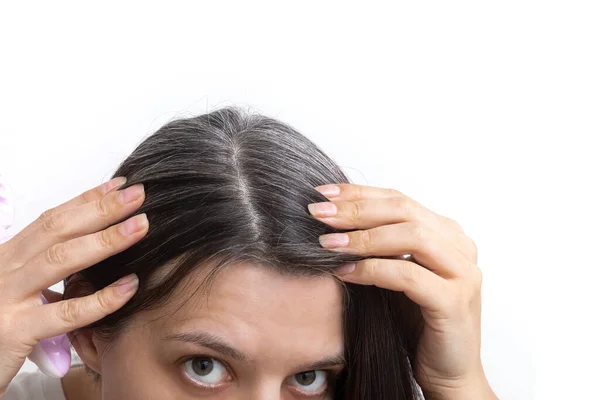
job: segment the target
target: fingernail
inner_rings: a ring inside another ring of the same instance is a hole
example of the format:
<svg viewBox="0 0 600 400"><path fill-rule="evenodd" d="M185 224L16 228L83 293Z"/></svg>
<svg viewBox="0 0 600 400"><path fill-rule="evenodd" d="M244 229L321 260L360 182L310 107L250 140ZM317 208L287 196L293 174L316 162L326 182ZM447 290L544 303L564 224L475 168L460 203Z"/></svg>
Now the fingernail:
<svg viewBox="0 0 600 400"><path fill-rule="evenodd" d="M349 235L344 233L336 233L332 234L321 235L319 238L320 244L325 247L342 247L348 245L349 241Z"/></svg>
<svg viewBox="0 0 600 400"><path fill-rule="evenodd" d="M342 265L336 268L336 273L339 275L345 275L350 273L354 271L356 267L356 263L354 262L351 262L343 264Z"/></svg>
<svg viewBox="0 0 600 400"><path fill-rule="evenodd" d="M334 197L339 195L340 194L340 190L339 186L335 185L322 185L315 188L317 190L327 197Z"/></svg>
<svg viewBox="0 0 600 400"><path fill-rule="evenodd" d="M308 205L309 210L314 216L323 217L335 216L337 213L337 208L335 204L330 202L323 202L321 203L313 203Z"/></svg>
<svg viewBox="0 0 600 400"><path fill-rule="evenodd" d="M137 288L139 284L139 279L136 274L130 274L118 280L115 284L115 289L118 293L123 295L129 293Z"/></svg>
<svg viewBox="0 0 600 400"><path fill-rule="evenodd" d="M142 230L148 225L148 221L147 217L145 213L134 216L120 225L119 229L123 235L127 236Z"/></svg>
<svg viewBox="0 0 600 400"><path fill-rule="evenodd" d="M124 204L126 204L134 201L141 197L144 192L144 185L140 183L129 187L126 189L120 192L119 197L119 201Z"/></svg>
<svg viewBox="0 0 600 400"><path fill-rule="evenodd" d="M126 183L127 179L126 177L117 177L108 181L105 185L105 193L108 193L117 188L121 186L125 183Z"/></svg>

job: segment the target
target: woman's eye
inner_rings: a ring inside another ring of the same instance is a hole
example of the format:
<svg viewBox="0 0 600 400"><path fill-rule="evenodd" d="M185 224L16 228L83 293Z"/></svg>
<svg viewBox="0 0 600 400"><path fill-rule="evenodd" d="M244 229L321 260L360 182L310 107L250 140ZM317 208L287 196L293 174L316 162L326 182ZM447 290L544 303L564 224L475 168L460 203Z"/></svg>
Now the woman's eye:
<svg viewBox="0 0 600 400"><path fill-rule="evenodd" d="M304 394L311 395L318 395L324 393L327 387L327 379L328 375L327 371L319 370L315 370L313 371L306 371L296 374L291 377L291 384L299 391Z"/></svg>
<svg viewBox="0 0 600 400"><path fill-rule="evenodd" d="M217 386L225 381L229 380L229 375L224 365L216 359L209 357L195 357L186 361L184 364L186 370L186 374L195 381L203 385L213 386Z"/></svg>

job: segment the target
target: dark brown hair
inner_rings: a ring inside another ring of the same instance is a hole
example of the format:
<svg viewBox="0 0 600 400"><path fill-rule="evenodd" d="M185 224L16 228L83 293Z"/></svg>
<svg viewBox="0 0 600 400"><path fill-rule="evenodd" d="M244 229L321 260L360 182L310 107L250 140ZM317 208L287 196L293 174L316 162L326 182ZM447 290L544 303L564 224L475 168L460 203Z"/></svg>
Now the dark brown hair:
<svg viewBox="0 0 600 400"><path fill-rule="evenodd" d="M343 262L361 260L360 256L333 252L320 246L318 236L328 233L343 232L313 218L307 210L308 203L329 201L313 187L333 183L351 183L338 165L311 141L283 122L234 107L225 107L202 115L173 120L145 139L120 165L112 177L125 176L128 180L122 189L138 183L144 183L146 200L136 213L146 213L150 224L148 234L133 246L80 272L78 278L93 290L101 289L124 275L135 273L140 277L140 287L131 300L117 311L86 327L109 341L125 328L130 317L140 311L178 300L178 287L192 271L210 262L215 273L230 265L243 262L276 269L283 274L311 276L330 274ZM412 367L422 320L419 308L403 294L370 286L346 284L344 303L344 336L347 365L335 388L335 398L349 400L379 399L386 400L419 399L418 388L413 377ZM171 266L169 274L157 284L151 284L151 276L167 264ZM65 295L71 282L65 281Z"/></svg>

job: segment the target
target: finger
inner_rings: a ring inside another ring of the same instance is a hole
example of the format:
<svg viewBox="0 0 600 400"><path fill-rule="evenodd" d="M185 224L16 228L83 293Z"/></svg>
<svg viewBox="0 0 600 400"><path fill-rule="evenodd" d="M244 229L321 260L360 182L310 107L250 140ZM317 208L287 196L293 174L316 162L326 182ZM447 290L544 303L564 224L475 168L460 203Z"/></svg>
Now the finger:
<svg viewBox="0 0 600 400"><path fill-rule="evenodd" d="M437 227L441 224L437 215L406 197L385 197L369 199L346 201L334 201L309 204L308 208L312 215L339 229L366 229L378 226L410 221L420 221L433 227Z"/></svg>
<svg viewBox="0 0 600 400"><path fill-rule="evenodd" d="M404 196L402 193L395 189L383 188L379 187L355 184L347 184L342 183L338 184L331 184L318 186L315 188L327 197L328 199L337 201L354 200L360 200L376 198L383 198Z"/></svg>
<svg viewBox="0 0 600 400"><path fill-rule="evenodd" d="M38 254L54 245L82 235L98 231L125 218L141 206L145 198L143 184L136 184L123 190L111 192L100 198L68 209L62 212L54 212L43 217L35 226L31 228L28 235L23 237L15 246L17 251L11 261L12 268L19 267Z"/></svg>
<svg viewBox="0 0 600 400"><path fill-rule="evenodd" d="M316 187L317 191L324 188L325 196L340 209L340 217L335 218L331 215L324 215L321 219L328 224L340 229L364 229L378 225L420 220L436 229L444 228L453 231L464 232L462 228L456 221L436 213L410 197L395 189L353 184L331 184ZM380 223L370 222L373 217L384 221ZM381 208L375 211L376 215L370 214L372 208ZM338 195L330 195L326 193L334 193L339 191ZM379 200L373 203L368 201ZM338 205L339 201L344 203Z"/></svg>
<svg viewBox="0 0 600 400"><path fill-rule="evenodd" d="M375 225L368 223L369 215L364 213L371 208L371 204L386 208L381 212L376 214L381 219L388 222L382 222L387 224L422 219L424 222L431 219L436 220L440 219L440 216L417 201L395 189L391 189L372 186L359 185L351 183L344 183L340 184L317 186L317 189L326 187L326 192L338 186L339 190L339 195L325 195L328 199L336 204L341 202L340 207L341 216L346 218L345 224L351 223ZM374 203L369 203L374 200L380 200ZM346 229L351 229L351 226Z"/></svg>
<svg viewBox="0 0 600 400"><path fill-rule="evenodd" d="M134 294L138 286L138 277L133 274L122 278L118 281L88 296L64 300L34 308L31 312L31 320L38 321L34 326L27 328L37 341L69 332L94 322L112 313L124 305Z"/></svg>
<svg viewBox="0 0 600 400"><path fill-rule="evenodd" d="M81 205L100 199L108 193L126 183L127 177L116 177L94 188L88 190L74 198L56 207L46 210L38 218L15 235L10 241L6 243L7 250L5 254L20 255L23 250L23 246L18 244L28 237L35 233L39 224L43 224L49 217L66 211Z"/></svg>
<svg viewBox="0 0 600 400"><path fill-rule="evenodd" d="M125 184L128 179L125 177L116 177L96 187L86 191L74 198L54 208L54 212L60 213L78 206L98 200L105 196L107 194L117 189Z"/></svg>
<svg viewBox="0 0 600 400"><path fill-rule="evenodd" d="M43 222L44 218L48 216L60 213L86 203L101 199L101 198L114 189L125 184L127 179L126 177L116 177L93 188L86 191L74 198L58 206L45 211L42 215L43 217L37 219L21 231L16 237L23 236L28 236L38 223Z"/></svg>
<svg viewBox="0 0 600 400"><path fill-rule="evenodd" d="M466 256L476 261L476 247L473 241L464 234L457 222L446 217L440 216L417 204L404 197L387 197L364 200L348 201L335 201L311 204L307 206L312 215L332 226L341 230L358 229L368 229L380 226L412 221L420 223L435 231L448 240L454 242L456 247ZM442 224L443 219L448 221Z"/></svg>
<svg viewBox="0 0 600 400"><path fill-rule="evenodd" d="M8 285L7 289L12 297L17 299L24 298L53 285L68 276L97 263L129 247L138 241L147 233L148 225L146 214L139 214L123 222L96 233L83 236L66 242L57 244L36 256L24 266L13 270L7 278L8 282L15 282L15 285Z"/></svg>
<svg viewBox="0 0 600 400"><path fill-rule="evenodd" d="M468 269L470 262L454 245L435 231L419 223L410 222L381 226L371 229L322 235L319 239L322 246L334 251L367 256L399 256L407 254L411 254L418 263L440 275L447 278L463 276Z"/></svg>
<svg viewBox="0 0 600 400"><path fill-rule="evenodd" d="M441 309L449 290L447 281L421 266L409 261L372 258L356 262L354 271L338 276L341 280L364 285L373 285L378 287L395 291L402 291L414 302L429 310Z"/></svg>

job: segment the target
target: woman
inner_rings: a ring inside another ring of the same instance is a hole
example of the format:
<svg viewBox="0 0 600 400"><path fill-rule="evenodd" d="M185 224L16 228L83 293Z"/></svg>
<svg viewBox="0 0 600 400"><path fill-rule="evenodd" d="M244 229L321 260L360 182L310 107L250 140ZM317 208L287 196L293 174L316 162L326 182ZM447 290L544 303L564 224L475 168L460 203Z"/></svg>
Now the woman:
<svg viewBox="0 0 600 400"><path fill-rule="evenodd" d="M418 399L421 391L426 399L496 399L485 378L480 357L480 276L475 245L456 222L431 211L396 190L351 184L340 168L313 143L286 124L265 116L248 114L231 106L198 116L169 122L146 140L120 165L111 181L47 212L0 248L0 297L2 306L0 330L0 390L5 390L38 340L67 332L85 367L74 368L61 380L66 399ZM66 277L64 295L43 290ZM53 304L41 305L40 292L52 298Z"/></svg>

